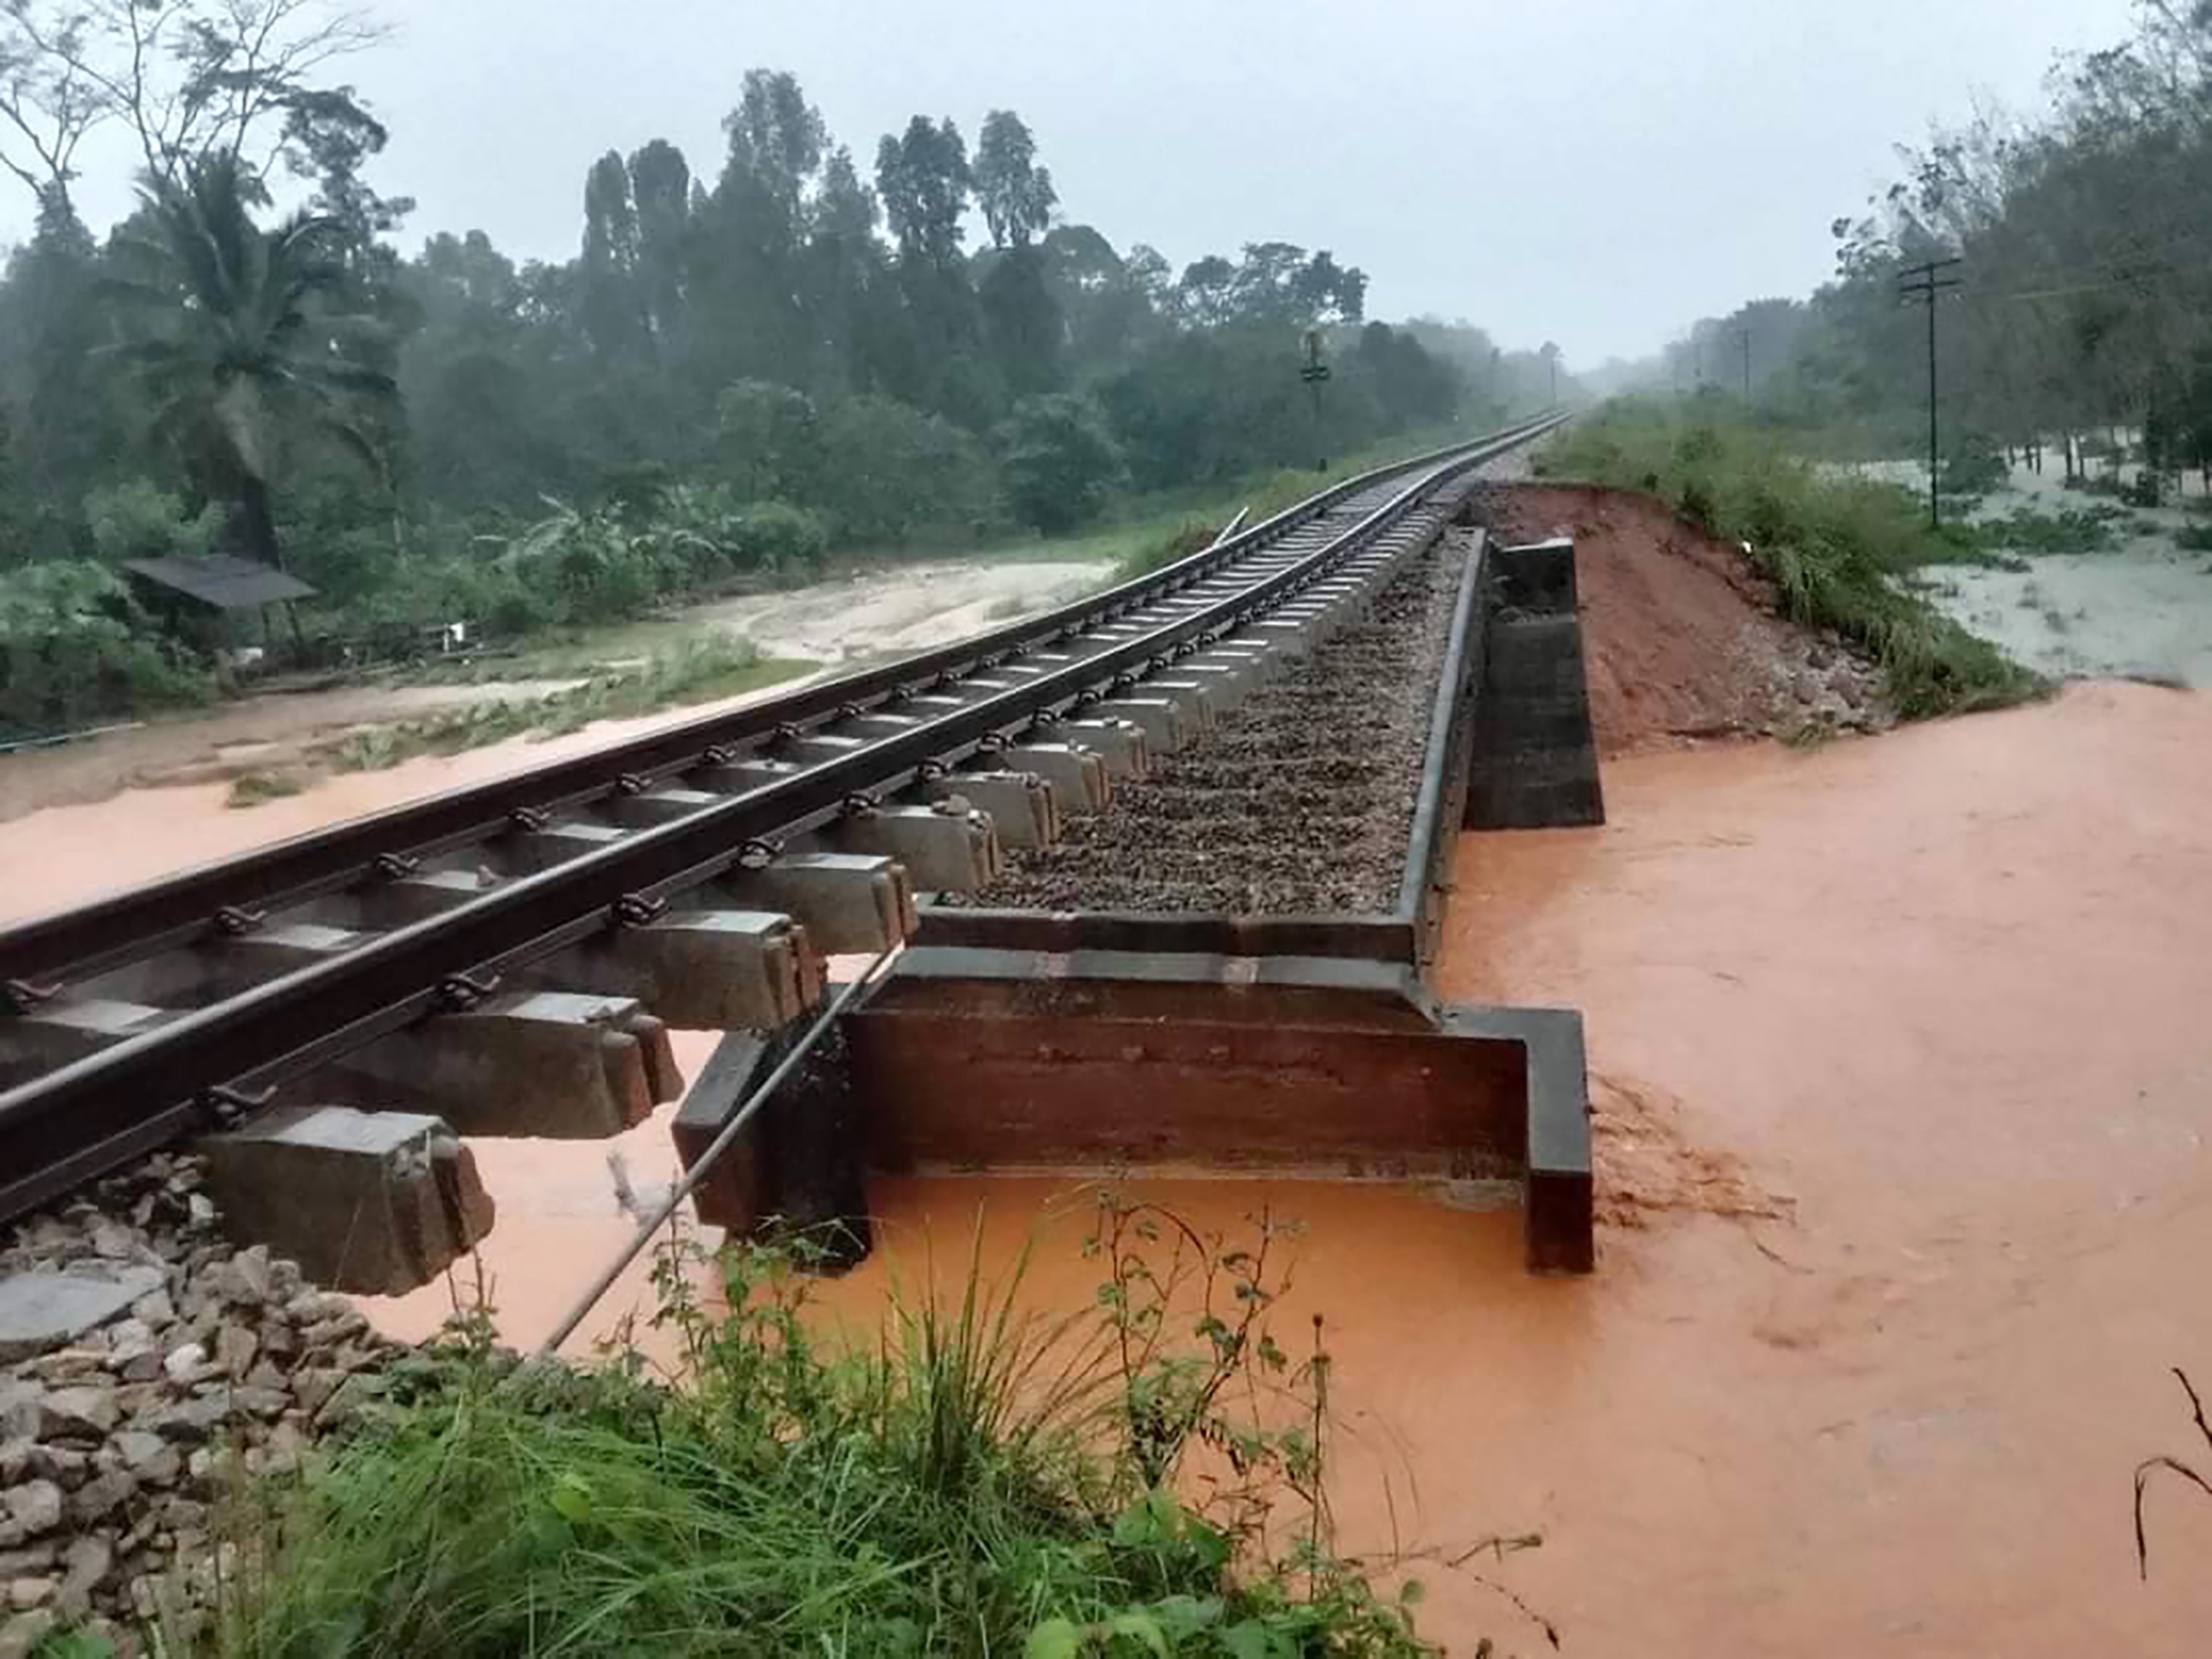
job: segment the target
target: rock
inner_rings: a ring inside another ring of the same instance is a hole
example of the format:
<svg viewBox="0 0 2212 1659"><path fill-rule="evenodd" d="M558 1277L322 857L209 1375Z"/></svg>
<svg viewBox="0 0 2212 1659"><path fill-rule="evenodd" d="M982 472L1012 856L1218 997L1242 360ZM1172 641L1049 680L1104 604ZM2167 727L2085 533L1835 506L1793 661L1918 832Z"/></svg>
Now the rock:
<svg viewBox="0 0 2212 1659"><path fill-rule="evenodd" d="M346 1373L331 1368L307 1367L297 1371L292 1380L292 1389L301 1406L312 1418L317 1414L345 1379Z"/></svg>
<svg viewBox="0 0 2212 1659"><path fill-rule="evenodd" d="M49 1577L18 1577L9 1582L7 1591L7 1604L11 1612L22 1613L41 1606L55 1596L58 1588L56 1582Z"/></svg>
<svg viewBox="0 0 2212 1659"><path fill-rule="evenodd" d="M104 1350L70 1347L55 1350L29 1361L22 1368L30 1375L47 1382L66 1382L80 1381L105 1374L106 1357Z"/></svg>
<svg viewBox="0 0 2212 1659"><path fill-rule="evenodd" d="M231 1402L239 1409L258 1418L272 1419L281 1415L293 1402L290 1395L283 1389L260 1389L241 1384L229 1390Z"/></svg>
<svg viewBox="0 0 2212 1659"><path fill-rule="evenodd" d="M118 1435L113 1443L119 1456L121 1467L143 1485L163 1486L173 1485L181 1475L183 1466L180 1455L174 1446L153 1432L134 1430Z"/></svg>
<svg viewBox="0 0 2212 1659"><path fill-rule="evenodd" d="M79 1528L102 1520L135 1496L138 1489L135 1477L118 1469L98 1475L70 1495L67 1506L71 1524Z"/></svg>
<svg viewBox="0 0 2212 1659"><path fill-rule="evenodd" d="M64 1512L64 1494L60 1487L52 1480L38 1480L7 1489L3 1500L9 1516L27 1537L52 1531L61 1524Z"/></svg>
<svg viewBox="0 0 2212 1659"><path fill-rule="evenodd" d="M310 1350L333 1348L368 1328L365 1316L348 1307L342 1312L307 1327L301 1331L301 1340Z"/></svg>
<svg viewBox="0 0 2212 1659"><path fill-rule="evenodd" d="M237 1323L226 1323L222 1327L217 1338L216 1353L222 1370L235 1380L242 1380L260 1351L260 1339L251 1327Z"/></svg>
<svg viewBox="0 0 2212 1659"><path fill-rule="evenodd" d="M109 1540L96 1534L80 1536L69 1546L64 1558L64 1573L60 1593L64 1604L74 1603L81 1597L88 1601L91 1595L109 1575L114 1565L115 1552Z"/></svg>
<svg viewBox="0 0 2212 1659"><path fill-rule="evenodd" d="M89 1241L95 1255L110 1260L125 1261L134 1259L141 1248L137 1237L131 1226L102 1216L94 1221L89 1231Z"/></svg>
<svg viewBox="0 0 2212 1659"><path fill-rule="evenodd" d="M40 1407L46 1392L38 1383L15 1379L0 1380L0 1436L10 1440L36 1441L40 1432Z"/></svg>
<svg viewBox="0 0 2212 1659"><path fill-rule="evenodd" d="M231 1303L258 1308L271 1301L274 1282L268 1248L264 1245L255 1245L234 1255L217 1279L220 1293Z"/></svg>
<svg viewBox="0 0 2212 1659"><path fill-rule="evenodd" d="M188 1195L186 1200L188 1215L192 1224L204 1227L212 1226L217 1219L216 1206L205 1194L195 1192Z"/></svg>
<svg viewBox="0 0 2212 1659"><path fill-rule="evenodd" d="M58 1558L58 1547L51 1541L0 1553L0 1579L46 1573Z"/></svg>
<svg viewBox="0 0 2212 1659"><path fill-rule="evenodd" d="M180 1387L187 1386L204 1378L211 1369L206 1350L198 1342L188 1342L171 1351L163 1362L163 1370L172 1382Z"/></svg>
<svg viewBox="0 0 2212 1659"><path fill-rule="evenodd" d="M57 1622L53 1614L46 1608L17 1614L0 1626L0 1659L29 1659L52 1631Z"/></svg>
<svg viewBox="0 0 2212 1659"><path fill-rule="evenodd" d="M218 1397L186 1401L142 1419L142 1426L173 1443L197 1445L205 1442L215 1430L229 1414L228 1403Z"/></svg>
<svg viewBox="0 0 2212 1659"><path fill-rule="evenodd" d="M103 1384L64 1388L48 1392L42 1401L40 1437L42 1440L72 1439L97 1440L105 1437L115 1426L121 1414L114 1389Z"/></svg>
<svg viewBox="0 0 2212 1659"><path fill-rule="evenodd" d="M0 1279L0 1363L12 1363L70 1343L118 1316L163 1285L163 1276L158 1269L133 1266L108 1267L88 1263L67 1271L18 1273Z"/></svg>
<svg viewBox="0 0 2212 1659"><path fill-rule="evenodd" d="M143 1322L157 1333L163 1328L173 1322L177 1316L175 1307L167 1290L155 1290L131 1304L130 1310L132 1317Z"/></svg>

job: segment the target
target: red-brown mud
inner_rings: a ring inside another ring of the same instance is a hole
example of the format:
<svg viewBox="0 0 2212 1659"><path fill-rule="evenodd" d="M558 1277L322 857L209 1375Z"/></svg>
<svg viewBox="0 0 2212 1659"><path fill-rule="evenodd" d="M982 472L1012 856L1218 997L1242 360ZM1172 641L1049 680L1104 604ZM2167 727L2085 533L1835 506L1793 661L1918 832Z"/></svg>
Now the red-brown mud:
<svg viewBox="0 0 2212 1659"><path fill-rule="evenodd" d="M1576 540L1577 589L1594 722L1601 754L1613 757L1723 738L1795 733L1810 725L1832 729L1881 730L1893 721L1879 691L1879 674L1838 641L1796 628L1777 617L1772 588L1742 550L1708 536L1648 495L1594 487L1522 485L1483 491L1477 509L1497 538L1511 543L1565 535Z"/></svg>
<svg viewBox="0 0 2212 1659"><path fill-rule="evenodd" d="M1752 744L1645 755L1607 766L1607 828L1464 839L1443 983L1454 997L1575 1004L1588 1015L1602 1197L1600 1273L1588 1282L1531 1281L1520 1273L1518 1217L1465 1213L1415 1193L1263 1183L1168 1184L1158 1193L1205 1224L1227 1228L1263 1201L1310 1224L1285 1322L1326 1313L1347 1440L1334 1485L1347 1547L1463 1544L1498 1531L1542 1530L1545 1546L1497 1570L1585 1656L2198 1656L2212 1649L2212 1508L2173 1483L2152 1493L2152 1579L2137 1582L2129 1520L2130 1469L2147 1453L2193 1449L2174 1364L2212 1382L2212 698L2134 685L2087 685L2050 704L1797 751ZM502 1213L485 1253L509 1334L533 1342L629 1231L598 1146L477 1143ZM0 826L1 909L38 909L246 841L251 826L207 789L128 797ZM894 1265L913 1269L926 1237L955 1263L981 1209L989 1261L1010 1261L1056 1186L1014 1182L889 1184L877 1193L886 1251L830 1293L836 1307L867 1318ZM1541 1649L1535 1630L1464 1576L1430 1569L1426 1626L1465 1654L1482 1632L1522 1654ZM1061 1305L1088 1298L1096 1276L1070 1218L1042 1241L1031 1289ZM665 1133L650 1125L624 1141L638 1188L667 1180ZM377 1313L401 1334L435 1324L442 1287ZM265 812L366 806L332 790Z"/></svg>
<svg viewBox="0 0 2212 1659"><path fill-rule="evenodd" d="M1756 1655L2199 1656L2212 1647L2212 1509L2175 1484L2153 1491L2153 1577L2137 1581L2130 1527L2130 1472L2139 1457L2193 1442L2173 1364L2212 1382L2212 1175L2203 1146L2212 1121L2212 698L2132 686L2087 686L2049 704L1797 753L1763 745L1644 756L1608 768L1607 829L1464 839L1443 974L1449 995L1579 1005L1588 1015L1601 1187L1601 1272L1587 1282L1530 1280L1521 1273L1518 1216L1460 1212L1418 1193L1278 1183L1158 1183L1142 1190L1224 1230L1263 1203L1308 1223L1284 1325L1325 1313L1344 1424L1334 1488L1346 1548L1465 1546L1495 1533L1541 1530L1545 1545L1491 1571L1560 1626L1569 1653L1604 1659ZM960 1265L979 1212L989 1261L1008 1263L1055 1198L1065 1206L1037 1249L1030 1292L1062 1308L1089 1299L1098 1270L1079 1252L1088 1209L1065 1183L952 1182L880 1186L884 1253L829 1293L832 1306L865 1321L894 1268ZM488 1251L513 1335L532 1340L626 1232L593 1149L482 1149L503 1214ZM1540 1651L1538 1631L1467 1576L1427 1565L1425 1626L1464 1654L1487 1632L1508 1651ZM633 1176L665 1180L666 1154L648 1127L634 1140ZM442 1291L382 1315L404 1333L434 1323Z"/></svg>

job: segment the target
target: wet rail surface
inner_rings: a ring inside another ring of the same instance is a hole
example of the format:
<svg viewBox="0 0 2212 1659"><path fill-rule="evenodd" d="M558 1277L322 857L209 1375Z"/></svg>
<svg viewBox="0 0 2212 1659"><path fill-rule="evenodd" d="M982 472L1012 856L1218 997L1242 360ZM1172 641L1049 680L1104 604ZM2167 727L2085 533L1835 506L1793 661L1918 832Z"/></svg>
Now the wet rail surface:
<svg viewBox="0 0 2212 1659"><path fill-rule="evenodd" d="M883 948L912 931L914 890L972 890L996 872L999 846L1048 844L1065 814L1106 808L1115 775L1132 776L1211 722L1210 686L1232 685L1387 577L1406 550L1438 525L1474 466L1537 440L1557 422L1552 416L1349 481L1177 565L1060 611L944 650L304 837L0 932L0 1216L19 1212L178 1134L252 1115L295 1079L428 1029L571 1026L598 1045L616 1127L680 1092L663 1026L775 1029L819 1001L826 953Z"/></svg>

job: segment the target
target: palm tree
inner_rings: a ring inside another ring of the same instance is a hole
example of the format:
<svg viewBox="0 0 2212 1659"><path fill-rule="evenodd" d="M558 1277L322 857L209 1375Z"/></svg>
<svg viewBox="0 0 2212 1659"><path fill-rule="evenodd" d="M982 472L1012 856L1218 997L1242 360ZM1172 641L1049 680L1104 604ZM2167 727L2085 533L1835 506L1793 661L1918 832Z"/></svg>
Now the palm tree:
<svg viewBox="0 0 2212 1659"><path fill-rule="evenodd" d="M275 436L318 428L358 457L387 484L388 470L365 418L397 406L395 380L357 356L375 325L345 308L338 222L302 211L266 233L255 225L250 206L259 185L232 157L217 156L192 166L179 181L151 178L142 190L142 225L123 234L118 266L140 274L110 281L106 289L136 317L118 352L149 399L151 429L177 447L204 489L235 505L237 526L257 557L282 568L270 480Z"/></svg>

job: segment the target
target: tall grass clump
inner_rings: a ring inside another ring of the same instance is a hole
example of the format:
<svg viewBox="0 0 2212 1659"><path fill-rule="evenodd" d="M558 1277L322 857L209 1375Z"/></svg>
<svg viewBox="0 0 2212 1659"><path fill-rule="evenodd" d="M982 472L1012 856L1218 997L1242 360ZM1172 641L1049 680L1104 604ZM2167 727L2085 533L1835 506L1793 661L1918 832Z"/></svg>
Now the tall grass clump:
<svg viewBox="0 0 2212 1659"><path fill-rule="evenodd" d="M1387 1597L1334 1548L1324 1498L1328 1364L1317 1320L1301 1358L1272 1335L1282 1228L1263 1218L1249 1247L1232 1249L1160 1212L1106 1200L1089 1247L1104 1276L1095 1303L1059 1314L1032 1310L1022 1296L1026 1256L994 1285L975 1252L959 1285L896 1286L873 1339L839 1338L810 1304L804 1244L726 1248L710 1296L698 1289L702 1253L675 1243L659 1259L657 1326L680 1360L661 1375L625 1340L583 1368L518 1364L476 1335L423 1364L412 1399L395 1396L349 1443L319 1453L243 1542L224 1601L200 1642L217 1659L288 1659L295 1655L508 1655L1019 1656L1030 1659L1182 1654L1228 1659L1431 1654L1413 1629L1414 1586Z"/></svg>
<svg viewBox="0 0 2212 1659"><path fill-rule="evenodd" d="M1996 649L1940 614L1906 584L1911 574L1924 566L1986 557L1974 537L1931 529L1915 496L1897 486L1822 470L1786 451L1773 435L1702 414L1686 418L1654 400L1620 399L1571 428L1538 462L1546 477L1653 492L1708 533L1746 544L1777 588L1784 613L1803 625L1829 629L1861 646L1881 663L1899 712L1914 718L2009 704L2037 693L2040 682Z"/></svg>

